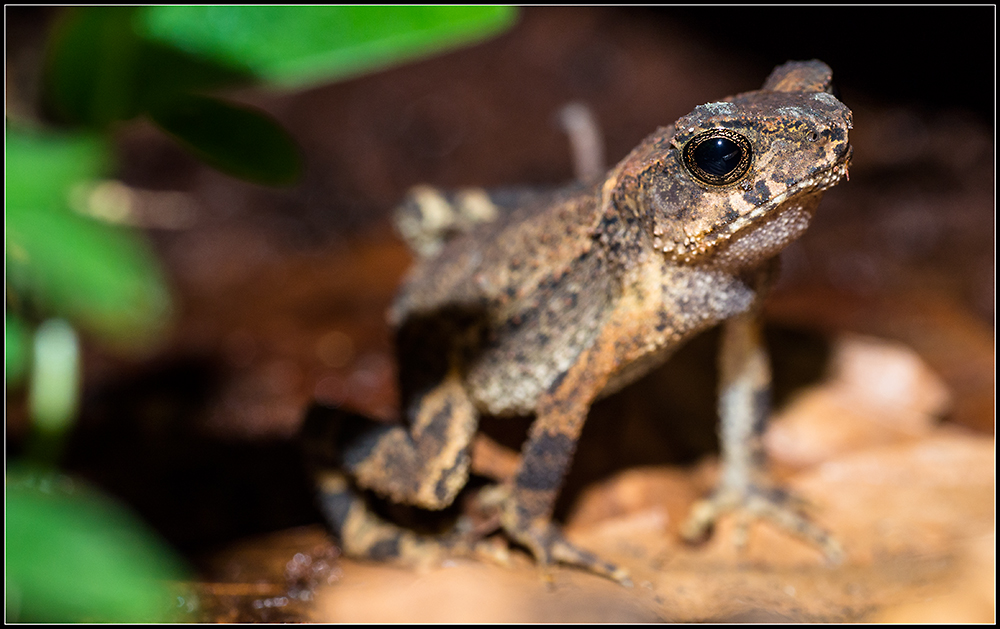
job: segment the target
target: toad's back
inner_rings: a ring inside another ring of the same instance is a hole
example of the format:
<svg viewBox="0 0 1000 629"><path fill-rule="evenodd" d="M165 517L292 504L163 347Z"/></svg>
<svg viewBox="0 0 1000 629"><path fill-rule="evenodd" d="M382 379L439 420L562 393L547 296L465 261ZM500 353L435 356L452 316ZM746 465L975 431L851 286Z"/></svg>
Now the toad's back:
<svg viewBox="0 0 1000 629"><path fill-rule="evenodd" d="M399 329L400 363L410 363L424 375L450 367L425 355L430 352L440 357L447 348L458 351L466 385L481 411L494 415L527 414L533 411L538 395L572 364L581 350L591 343L620 290L618 276L597 235L600 224L600 187L574 187L535 197L531 203L516 208L499 208L497 219L449 241L439 254L421 262L408 278L389 315Z"/></svg>

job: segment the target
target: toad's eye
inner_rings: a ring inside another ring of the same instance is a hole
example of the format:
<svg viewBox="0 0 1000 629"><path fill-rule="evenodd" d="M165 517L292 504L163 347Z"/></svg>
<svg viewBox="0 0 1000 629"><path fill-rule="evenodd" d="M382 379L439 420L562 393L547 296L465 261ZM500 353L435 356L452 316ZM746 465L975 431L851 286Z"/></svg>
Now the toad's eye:
<svg viewBox="0 0 1000 629"><path fill-rule="evenodd" d="M683 163L694 178L702 183L715 186L725 186L739 181L750 169L752 158L752 149L750 143L744 136L727 129L715 129L696 136L685 145L683 151Z"/></svg>

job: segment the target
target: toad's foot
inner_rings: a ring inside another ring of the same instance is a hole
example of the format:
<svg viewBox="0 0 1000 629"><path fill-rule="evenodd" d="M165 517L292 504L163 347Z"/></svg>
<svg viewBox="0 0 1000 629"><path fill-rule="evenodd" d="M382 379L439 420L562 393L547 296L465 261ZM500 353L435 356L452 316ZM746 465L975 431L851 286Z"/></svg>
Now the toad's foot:
<svg viewBox="0 0 1000 629"><path fill-rule="evenodd" d="M632 583L626 570L603 560L590 552L579 548L565 539L557 527L549 522L533 522L524 516L524 512L512 497L509 487L502 485L485 488L478 497L479 507L485 511L493 510L497 514L499 524L511 539L529 550L543 570L555 563L576 567L613 580L627 587L631 587Z"/></svg>
<svg viewBox="0 0 1000 629"><path fill-rule="evenodd" d="M542 527L508 533L518 541L529 548L541 567L556 562L580 568L611 579L627 587L631 587L632 583L627 570L605 561L588 551L579 548L567 541L554 525L550 524Z"/></svg>
<svg viewBox="0 0 1000 629"><path fill-rule="evenodd" d="M462 518L448 531L439 535L420 534L385 520L371 510L362 494L339 472L319 473L319 506L339 539L345 555L355 558L392 563L396 565L412 567L428 567L440 564L450 557L472 557L489 560L504 566L510 565L505 544L498 544L496 540L484 539L482 533L472 527Z"/></svg>
<svg viewBox="0 0 1000 629"><path fill-rule="evenodd" d="M695 504L680 533L687 542L696 542L704 539L719 518L726 513L735 512L739 518L734 540L737 547L745 547L747 540L750 519L766 520L821 549L828 562L836 564L843 560L843 551L840 545L828 532L809 521L800 511L803 502L779 488L750 485L743 488L718 488L711 497Z"/></svg>

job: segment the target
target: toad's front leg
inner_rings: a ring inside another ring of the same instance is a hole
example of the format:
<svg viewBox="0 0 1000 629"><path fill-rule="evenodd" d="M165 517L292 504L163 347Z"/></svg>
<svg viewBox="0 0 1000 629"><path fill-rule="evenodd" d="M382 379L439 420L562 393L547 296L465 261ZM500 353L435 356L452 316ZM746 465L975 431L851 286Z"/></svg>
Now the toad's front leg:
<svg viewBox="0 0 1000 629"><path fill-rule="evenodd" d="M590 350L565 374L561 377L539 403L536 417L524 446L518 470L510 484L500 487L495 501L499 507L500 525L514 540L528 548L542 567L556 562L579 567L630 586L627 572L568 542L551 520L556 498L570 464L591 403L607 381L610 371L604 363L608 362L597 347Z"/></svg>
<svg viewBox="0 0 1000 629"><path fill-rule="evenodd" d="M718 486L710 498L696 504L682 531L682 536L691 541L703 538L722 514L735 511L742 517L736 540L741 546L745 541L748 518L765 519L821 548L829 561L838 561L842 553L838 543L825 531L808 520L795 510L794 499L785 491L768 483L766 476L766 459L762 438L769 412L771 376L767 352L761 338L761 324L759 313L755 310L732 318L724 324L719 358L720 374L719 405L722 454L722 476Z"/></svg>

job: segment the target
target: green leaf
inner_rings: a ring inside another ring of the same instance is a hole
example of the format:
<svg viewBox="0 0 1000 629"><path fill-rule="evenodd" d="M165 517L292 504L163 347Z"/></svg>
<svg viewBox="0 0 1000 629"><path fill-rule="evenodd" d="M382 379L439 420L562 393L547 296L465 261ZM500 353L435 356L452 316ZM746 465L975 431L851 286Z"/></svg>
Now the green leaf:
<svg viewBox="0 0 1000 629"><path fill-rule="evenodd" d="M13 469L6 478L6 596L7 622L161 622L175 619L177 592L169 582L184 578L185 571L169 549L139 521L116 502L85 486L78 480L55 474Z"/></svg>
<svg viewBox="0 0 1000 629"><path fill-rule="evenodd" d="M5 142L7 159L5 164L6 186L5 196L7 204L48 209L66 209L68 196L73 186L83 181L95 179L109 172L111 163L111 149L105 141L94 135L85 134L69 135L47 135L31 134L8 129Z"/></svg>
<svg viewBox="0 0 1000 629"><path fill-rule="evenodd" d="M152 119L165 131L172 135L207 164L234 176L269 185L286 185L295 182L302 170L301 157L295 141L273 118L261 111L202 96L185 96L166 102L151 112Z"/></svg>
<svg viewBox="0 0 1000 629"><path fill-rule="evenodd" d="M296 87L348 77L480 40L498 33L515 22L516 10L510 7L492 6L157 6L143 9L137 17L137 28L147 37L236 68L247 68L266 81L288 87Z"/></svg>
<svg viewBox="0 0 1000 629"><path fill-rule="evenodd" d="M134 27L137 9L133 7L90 7L68 9L57 23L49 40L46 63L45 84L46 101L58 119L99 128L115 121L130 119L165 99L172 99L179 93L195 90L206 90L250 81L252 76L233 64L223 66L210 60L189 55L171 46L139 37Z"/></svg>
<svg viewBox="0 0 1000 629"><path fill-rule="evenodd" d="M8 277L20 278L18 289L28 290L47 312L67 317L112 343L141 344L162 327L168 314L170 301L155 261L145 244L131 232L66 212L48 211L8 203L7 211Z"/></svg>
<svg viewBox="0 0 1000 629"><path fill-rule="evenodd" d="M41 324L35 331L33 347L33 360L29 394L29 408L36 429L50 435L63 435L76 417L79 403L80 383L80 351L78 338L72 327L63 319L49 319Z"/></svg>
<svg viewBox="0 0 1000 629"><path fill-rule="evenodd" d="M29 356L28 349L29 336L24 322L17 317L5 312L5 382L8 389L19 385L22 380L27 369Z"/></svg>
<svg viewBox="0 0 1000 629"><path fill-rule="evenodd" d="M68 122L81 123L101 127L111 122L130 118L139 113L137 86L139 41L131 26L135 8L102 7L98 8L76 8L67 10L57 22L49 39L44 86L46 100L56 116Z"/></svg>
<svg viewBox="0 0 1000 629"><path fill-rule="evenodd" d="M102 223L71 212L68 207L68 197L72 189L104 169L107 150L104 145L91 139L39 137L8 130L6 170L6 271L8 307L35 307L47 313L66 317L111 343L128 346L146 343L164 326L170 310L170 299L156 261L143 240L132 231Z"/></svg>

